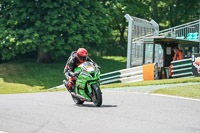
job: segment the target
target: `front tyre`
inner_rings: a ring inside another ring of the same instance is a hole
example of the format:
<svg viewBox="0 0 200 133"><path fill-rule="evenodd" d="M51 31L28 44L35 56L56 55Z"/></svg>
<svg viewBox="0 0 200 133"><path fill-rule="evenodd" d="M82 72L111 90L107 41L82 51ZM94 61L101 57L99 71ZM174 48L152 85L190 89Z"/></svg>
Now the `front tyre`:
<svg viewBox="0 0 200 133"><path fill-rule="evenodd" d="M83 104L85 102L83 101L82 101L78 98L73 95L71 95L73 100L76 104Z"/></svg>
<svg viewBox="0 0 200 133"><path fill-rule="evenodd" d="M93 96L92 100L95 106L98 107L102 105L102 93L98 85L96 84L92 84L93 92Z"/></svg>

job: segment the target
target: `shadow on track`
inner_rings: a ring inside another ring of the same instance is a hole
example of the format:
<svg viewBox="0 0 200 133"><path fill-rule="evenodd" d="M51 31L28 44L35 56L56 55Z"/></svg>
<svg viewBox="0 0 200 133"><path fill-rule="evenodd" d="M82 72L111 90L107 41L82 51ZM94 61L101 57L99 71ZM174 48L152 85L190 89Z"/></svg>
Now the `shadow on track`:
<svg viewBox="0 0 200 133"><path fill-rule="evenodd" d="M99 107L97 107L92 104L83 104L81 105L77 105L75 106L82 107L87 107L100 108L108 108L117 107L117 105L102 105Z"/></svg>

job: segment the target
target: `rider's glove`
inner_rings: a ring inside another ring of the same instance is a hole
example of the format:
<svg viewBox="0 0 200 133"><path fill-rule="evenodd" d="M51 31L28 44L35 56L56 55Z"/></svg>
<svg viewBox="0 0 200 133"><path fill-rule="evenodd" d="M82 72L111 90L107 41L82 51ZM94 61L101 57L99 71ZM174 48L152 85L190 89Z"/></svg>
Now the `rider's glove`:
<svg viewBox="0 0 200 133"><path fill-rule="evenodd" d="M81 71L74 72L74 76L77 76L83 71L79 70Z"/></svg>
<svg viewBox="0 0 200 133"><path fill-rule="evenodd" d="M69 76L67 72L65 73L64 74L66 78Z"/></svg>

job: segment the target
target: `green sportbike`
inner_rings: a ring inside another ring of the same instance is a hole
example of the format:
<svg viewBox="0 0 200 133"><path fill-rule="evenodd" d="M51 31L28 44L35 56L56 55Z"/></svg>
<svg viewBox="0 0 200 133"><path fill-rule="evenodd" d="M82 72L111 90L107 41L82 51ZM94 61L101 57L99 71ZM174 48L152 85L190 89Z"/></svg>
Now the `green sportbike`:
<svg viewBox="0 0 200 133"><path fill-rule="evenodd" d="M75 70L75 72L79 71L80 73L77 77L77 79L75 85L73 89L75 91L70 92L72 96L73 101L77 104L82 104L86 101L89 102L93 102L96 107L97 107L101 106L102 102L102 93L100 89L100 69L94 66L92 62L86 61L78 66Z"/></svg>

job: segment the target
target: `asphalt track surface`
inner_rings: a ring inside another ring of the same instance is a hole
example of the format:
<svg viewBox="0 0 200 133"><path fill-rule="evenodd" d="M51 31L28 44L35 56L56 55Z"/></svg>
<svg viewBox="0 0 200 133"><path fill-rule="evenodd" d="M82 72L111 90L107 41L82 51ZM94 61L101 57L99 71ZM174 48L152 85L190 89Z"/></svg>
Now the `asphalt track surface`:
<svg viewBox="0 0 200 133"><path fill-rule="evenodd" d="M100 108L94 107L92 103L86 103L81 106L78 106L74 104L68 92L55 92L43 93L21 94L16 94L0 95L0 132L2 131L12 133L200 133L200 100L194 100L182 99L171 97L166 97L154 95L128 92L103 91L103 104Z"/></svg>

